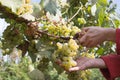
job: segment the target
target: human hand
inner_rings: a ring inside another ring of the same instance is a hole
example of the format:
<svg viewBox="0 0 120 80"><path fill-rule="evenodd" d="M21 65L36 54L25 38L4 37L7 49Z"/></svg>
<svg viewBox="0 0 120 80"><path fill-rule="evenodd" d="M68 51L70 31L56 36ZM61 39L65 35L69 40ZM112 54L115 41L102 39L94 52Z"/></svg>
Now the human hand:
<svg viewBox="0 0 120 80"><path fill-rule="evenodd" d="M97 59L85 57L80 57L75 61L77 62L77 66L73 67L69 68L71 69L66 70L64 66L62 66L62 61L61 60L57 60L56 63L67 71L70 72L74 71L83 70L94 68L106 68L105 62L100 58Z"/></svg>
<svg viewBox="0 0 120 80"><path fill-rule="evenodd" d="M78 39L79 43L83 46L88 47L94 47L98 45L99 44L103 43L105 41L115 41L115 29L109 28L94 27L93 27L85 27L87 28L83 28L81 33L78 34L83 36L82 37ZM83 34L84 31L84 36Z"/></svg>
<svg viewBox="0 0 120 80"><path fill-rule="evenodd" d="M96 59L84 57L81 57L76 60L77 64L78 65L69 69L69 72L73 71L84 70L94 68L106 68L105 62L101 59L100 58Z"/></svg>

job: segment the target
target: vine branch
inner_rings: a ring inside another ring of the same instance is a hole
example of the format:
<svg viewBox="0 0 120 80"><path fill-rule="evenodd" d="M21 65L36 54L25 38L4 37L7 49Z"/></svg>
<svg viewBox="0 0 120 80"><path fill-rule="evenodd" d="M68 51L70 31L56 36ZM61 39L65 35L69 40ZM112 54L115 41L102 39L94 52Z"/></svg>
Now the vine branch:
<svg viewBox="0 0 120 80"><path fill-rule="evenodd" d="M19 16L15 14L11 11L12 10L7 7L0 4L0 14L1 12L0 17L3 18L8 19L6 18L12 19L19 23L25 23L28 27L31 32L28 32L32 34L32 36L39 35L46 35L50 37L55 37L53 38L59 39L59 38L64 40L68 40L71 38L69 37L56 36L51 34L50 34L46 31L40 30L39 31L37 22L35 22L29 21L21 17L17 17Z"/></svg>
<svg viewBox="0 0 120 80"><path fill-rule="evenodd" d="M1 12L0 17L3 18L9 18L14 20L19 23L23 22L27 24L27 23L31 22L21 17L17 17L19 16L15 14L11 11L12 10L0 4L0 14Z"/></svg>

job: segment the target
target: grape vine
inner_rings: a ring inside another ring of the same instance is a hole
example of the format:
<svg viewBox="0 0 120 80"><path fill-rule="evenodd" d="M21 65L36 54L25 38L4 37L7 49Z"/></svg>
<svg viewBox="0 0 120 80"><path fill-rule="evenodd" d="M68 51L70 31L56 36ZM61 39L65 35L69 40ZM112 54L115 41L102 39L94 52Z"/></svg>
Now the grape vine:
<svg viewBox="0 0 120 80"><path fill-rule="evenodd" d="M75 0L77 1L71 0L72 1L65 0L64 3L60 0L43 0L38 4L33 4L30 0L0 0L0 18L4 18L7 23L9 23L9 24L3 33L0 46L2 50L3 55L8 55L13 56L12 59L14 61L14 56L12 55L20 54L16 56L21 58L21 60L17 66L22 68L23 69L22 73L20 73L20 69L16 68L15 69L11 68L16 66L16 65L12 65L16 62L13 62L9 67L5 69L5 73L8 69L9 71L8 76L5 77L10 77L12 71L12 75L16 75L18 80L21 80L20 74L23 78L22 79L27 80L31 80L29 79L35 80L35 78L42 80L92 80L94 79L90 77L94 72L91 70L80 71L74 72L70 72L72 73L67 72L68 69L77 65L76 61L75 60L79 57L85 57L94 58L100 56L96 53L103 53L105 52L100 51L106 47L103 43L103 48L100 47L96 49L89 49L89 50L81 46L78 42L78 38L80 38L79 32L81 32L81 28L87 26L104 26L108 27L110 26L115 27L119 25L120 25L119 19L113 18L111 15L117 16L116 15L112 13L114 12L114 8L109 7L113 4L104 0L89 0ZM62 61L61 65L62 67L56 64L57 59L58 60ZM25 59L27 54L27 58L31 57L30 58L32 61L24 59L25 56ZM15 70L19 72L18 74L15 74ZM112 44L111 43L105 44L112 46ZM110 49L106 51L112 51L111 47ZM25 74L23 73L27 73L27 75L21 75L21 74ZM10 4L4 3L8 1ZM25 76L26 76L28 77L26 79ZM13 4L13 6L9 5ZM2 67L0 64L0 68ZM26 68L30 68L29 70ZM4 74L4 73L0 73L0 74ZM0 75L0 79L2 78ZM3 78L3 80L5 79L7 78ZM13 78L11 79L15 79L17 78ZM97 9L95 10L92 9Z"/></svg>

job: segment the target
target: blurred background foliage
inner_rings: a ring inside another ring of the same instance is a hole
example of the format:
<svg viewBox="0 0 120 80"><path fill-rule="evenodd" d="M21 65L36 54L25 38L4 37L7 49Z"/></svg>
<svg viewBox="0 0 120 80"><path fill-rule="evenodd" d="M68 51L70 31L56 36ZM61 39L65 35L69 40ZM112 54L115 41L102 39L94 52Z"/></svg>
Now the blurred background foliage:
<svg viewBox="0 0 120 80"><path fill-rule="evenodd" d="M37 30L36 29L28 30L27 26L29 25L25 24L30 21L38 21L44 24L44 18L47 12L55 16L60 15L58 16L65 19L65 24L71 24L76 26L81 29L81 28L89 26L99 26L107 28L113 27L111 28L118 28L120 24L120 15L116 13L116 4L114 4L112 0L109 1L105 0L41 0L40 3L29 3L32 7L33 12L29 14L21 15L27 12L22 13L18 13L18 8L22 5L24 0L0 0L0 18L5 19L5 21L9 24L3 32L0 43L1 53L2 53L0 57L0 80L66 80L70 80L70 78L68 79L68 76L65 71L58 66L54 62L51 58L51 55L54 51L55 49L56 48L50 45L51 41L48 37L42 38L32 38L37 36L33 34L30 34ZM89 50L85 48L85 49L82 47L83 50L88 52L91 53L95 53L95 57L99 57L105 55L116 52L115 51L115 44L111 42L104 42L103 44L98 47L89 49ZM80 80L105 80L98 69L92 69L89 78L79 79ZM19 17L23 17L24 18L28 20L26 21L21 21L24 19L19 19ZM58 18L55 18L54 21L58 21ZM77 78L73 78L73 80L78 80ZM32 11L29 7L28 11ZM50 23L45 23L45 25L46 25ZM29 2L29 0L25 0L27 1ZM42 20L41 22L41 18L43 18ZM73 75L69 76L72 77ZM60 40L55 40L58 41Z"/></svg>

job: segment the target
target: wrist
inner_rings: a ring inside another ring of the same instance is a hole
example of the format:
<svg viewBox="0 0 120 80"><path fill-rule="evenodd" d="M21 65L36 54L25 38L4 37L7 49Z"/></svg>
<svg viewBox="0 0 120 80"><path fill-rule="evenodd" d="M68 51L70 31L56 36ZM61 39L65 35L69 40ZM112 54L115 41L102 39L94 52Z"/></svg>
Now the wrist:
<svg viewBox="0 0 120 80"><path fill-rule="evenodd" d="M106 68L105 62L100 58L96 58L98 59L94 59L94 61L93 61L95 66L93 67L98 68Z"/></svg>
<svg viewBox="0 0 120 80"><path fill-rule="evenodd" d="M117 29L110 28L106 28L104 32L105 32L106 41L111 41L115 42L116 30Z"/></svg>

